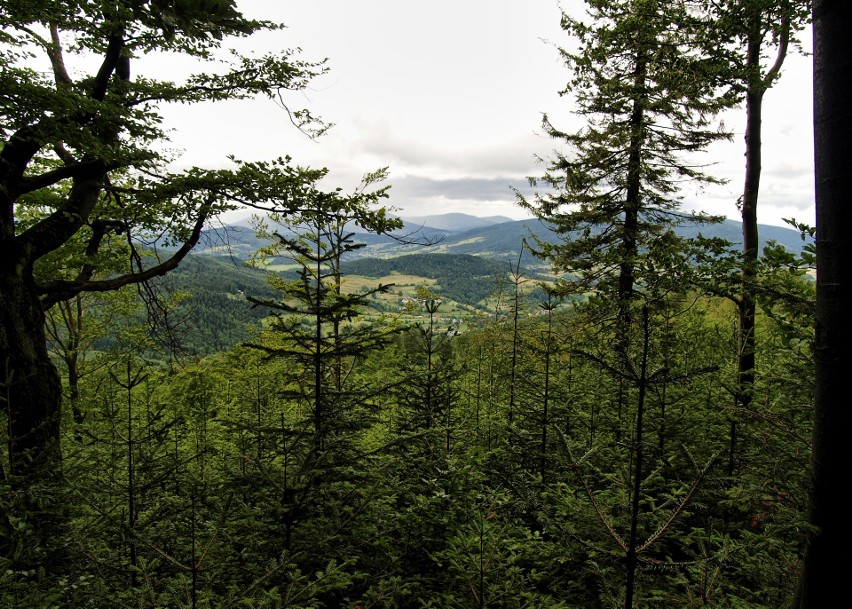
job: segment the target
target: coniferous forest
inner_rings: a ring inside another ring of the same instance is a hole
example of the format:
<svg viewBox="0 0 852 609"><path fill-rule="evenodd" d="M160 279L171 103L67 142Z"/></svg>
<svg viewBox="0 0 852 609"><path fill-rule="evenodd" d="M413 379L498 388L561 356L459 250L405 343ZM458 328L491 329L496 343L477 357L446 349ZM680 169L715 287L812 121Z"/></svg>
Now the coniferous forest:
<svg viewBox="0 0 852 609"><path fill-rule="evenodd" d="M268 161L232 160L231 169L173 169L159 109L167 103L204 104L301 92L327 68L290 51L218 59L235 39L284 26L245 18L234 0L0 0L2 142L0 155L0 607L497 608L721 607L730 608L823 607L843 589L841 552L849 538L839 499L845 476L839 438L849 420L841 389L848 370L843 323L846 250L840 230L848 224L852 7L839 0L586 0L586 14L562 14L566 95L585 124L573 132L545 114L541 127L555 148L516 203L551 230L552 240L530 236L497 260L431 254L437 241L410 233L386 207L390 186L387 169L377 169L352 191L332 188L334 169L304 167L288 156ZM760 110L788 55L803 52L798 38L814 29L817 227L792 222L807 245L794 253L774 243L759 248ZM683 191L720 181L696 156L716 141L731 139L720 118L724 112L747 112L740 244L701 235L718 219L683 208ZM216 216L242 205L259 213L257 247L240 267L229 258L196 259L189 255ZM181 83L136 76L133 62L155 51L197 60L200 72ZM361 257L363 233L390 236L415 254L395 262ZM297 128L318 138L328 126L306 109L287 108ZM418 283L404 294L394 276Z"/></svg>

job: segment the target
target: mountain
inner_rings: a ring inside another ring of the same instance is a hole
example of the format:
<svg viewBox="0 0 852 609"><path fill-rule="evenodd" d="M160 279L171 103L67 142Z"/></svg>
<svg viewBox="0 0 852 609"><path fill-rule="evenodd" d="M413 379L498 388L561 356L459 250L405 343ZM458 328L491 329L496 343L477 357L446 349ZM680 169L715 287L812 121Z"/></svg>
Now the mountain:
<svg viewBox="0 0 852 609"><path fill-rule="evenodd" d="M706 226L685 225L678 230L680 235L688 238L697 236L700 232L706 237L718 237L729 241L740 249L742 242L742 224L738 221L727 219L718 224ZM800 253L807 243L813 243L813 239L802 240L800 233L795 230L777 226L759 224L758 228L760 237L760 251L772 240L791 252Z"/></svg>
<svg viewBox="0 0 852 609"><path fill-rule="evenodd" d="M552 242L560 239L542 221L533 218L515 221L499 217L481 219L480 226L464 230L458 227L478 223L465 214L446 214L406 220L406 227L390 236L356 232L355 239L366 246L354 253L353 258L386 258L415 253L444 253L477 255L496 260L517 260L523 238L531 242L536 238ZM263 245L263 241L257 239L253 230L239 225L231 225L206 231L195 251L202 253L229 254L242 260ZM718 224L708 225L683 225L676 232L685 237L694 237L700 233L707 237L716 237L728 240L737 248L741 242L741 223L734 220L726 220ZM796 230L768 225L760 225L761 249L770 241L775 241L792 252L799 253L806 244Z"/></svg>
<svg viewBox="0 0 852 609"><path fill-rule="evenodd" d="M360 233L354 239L367 244L344 261L344 272L350 276L390 279L397 299L408 297L418 284L433 286L442 296L474 312L496 290L501 276L505 278L511 266L517 264L522 239L533 240L534 236L547 241L555 241L559 238L537 219L488 223L460 232L408 223L396 238ZM263 272L245 267L240 263L265 244L251 229L237 224L207 231L193 253L163 280L171 289L192 294L174 314L185 340L185 346L191 353L202 354L215 352L247 339L268 312L263 308L252 308L246 297L275 299L279 294L270 287ZM685 237L694 237L700 232L707 237L720 237L736 244L741 240L741 224L731 219L715 225L681 227L678 232ZM762 246L772 239L794 253L805 245L797 231L780 227L760 225ZM526 254L521 261L525 277L535 280L548 271L548 264ZM442 226L460 226L470 221L461 214L449 218L433 217L428 220ZM399 300L376 300L376 306L397 307ZM282 271L285 277L296 279L295 270Z"/></svg>
<svg viewBox="0 0 852 609"><path fill-rule="evenodd" d="M421 227L451 232L462 232L474 229L487 227L509 222L513 219L503 216L478 217L462 213L449 213L445 214L416 217L405 217L404 220L407 228Z"/></svg>
<svg viewBox="0 0 852 609"><path fill-rule="evenodd" d="M267 240L258 238L254 229L240 224L228 224L203 231L198 243L193 250L193 253L208 254L234 258L240 260L245 260L262 247L268 244Z"/></svg>
<svg viewBox="0 0 852 609"><path fill-rule="evenodd" d="M407 223L405 235L413 244L402 244L387 236L359 235L355 238L367 245L357 253L358 257L390 257L421 251L422 246L417 243L427 242L432 243L426 251L436 253L470 254L498 260L517 260L523 238L532 244L536 238L554 243L561 238L539 220L532 218L527 220L511 221L476 228L461 232L442 231L425 227L418 232L412 232ZM718 224L706 225L684 225L676 229L679 235L689 238L700 234L709 238L722 238L732 243L734 248L739 248L742 240L740 221L726 220ZM807 242L803 241L798 231L770 225L759 225L761 249L773 240L793 253L799 253Z"/></svg>
<svg viewBox="0 0 852 609"><path fill-rule="evenodd" d="M493 216L483 217L460 213L441 214L424 216L406 216L402 218L410 229L423 227L429 230L435 230L453 232L459 232L513 221L512 218L504 216ZM223 220L228 226L237 226L249 229L257 217L266 217L264 212L249 209L233 212L229 212ZM359 227L353 225L352 230L359 233L364 231Z"/></svg>

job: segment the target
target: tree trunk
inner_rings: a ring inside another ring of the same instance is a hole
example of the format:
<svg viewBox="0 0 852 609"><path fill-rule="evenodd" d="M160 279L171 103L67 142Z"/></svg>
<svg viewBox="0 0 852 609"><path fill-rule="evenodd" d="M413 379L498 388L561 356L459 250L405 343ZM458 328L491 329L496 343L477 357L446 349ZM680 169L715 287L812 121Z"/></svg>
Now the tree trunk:
<svg viewBox="0 0 852 609"><path fill-rule="evenodd" d="M745 153L746 161L744 185L741 207L743 260L741 273L742 289L738 303L737 406L742 409L748 409L752 401L755 376L755 327L756 307L753 290L756 279L759 251L759 236L757 218L757 208L762 167L762 108L765 88L762 80L753 78L749 85L746 95ZM750 24L747 54L747 69L759 72L762 41L759 15L754 15ZM729 476L733 476L735 465L737 425L738 419L736 413L731 422Z"/></svg>
<svg viewBox="0 0 852 609"><path fill-rule="evenodd" d="M516 267L512 270L514 291L513 298L513 318L509 386L508 423L508 442L511 447L514 442L514 415L516 407L516 382L518 363L518 356L520 345L519 318L520 316L520 302L521 298L520 285L522 275L520 267L521 260L525 246L525 242L522 242Z"/></svg>
<svg viewBox="0 0 852 609"><path fill-rule="evenodd" d="M799 609L808 609L834 606L848 595L845 569L850 541L846 495L848 484L848 432L850 425L849 390L850 353L848 280L852 249L845 233L850 225L850 198L852 194L852 45L852 4L847 0L815 0L813 11L814 35L814 80L815 174L817 222L817 300L815 344L816 386L809 519L815 529L809 536L795 604Z"/></svg>
<svg viewBox="0 0 852 609"><path fill-rule="evenodd" d="M44 314L26 258L15 250L10 239L0 246L0 383L6 389L7 401L3 406L8 418L8 457L13 483L29 484L43 478L54 478L60 472L60 423L62 392L60 378L48 354L44 323Z"/></svg>
<svg viewBox="0 0 852 609"><path fill-rule="evenodd" d="M68 565L63 551L64 505L58 485L61 479L60 426L62 391L60 378L48 355L43 311L28 267L7 241L0 241L0 391L0 398L7 422L7 450L11 513L26 517L27 527L0 528L0 554L12 559L14 568L21 571L41 569L54 573Z"/></svg>
<svg viewBox="0 0 852 609"><path fill-rule="evenodd" d="M633 469L630 515L630 529L626 551L626 572L624 609L633 609L635 593L636 575L638 564L638 532L642 478L645 474L644 463L644 420L645 402L648 384L648 376L647 372L649 351L649 313L647 305L643 305L642 310L643 346L641 363L639 372L637 408L634 446Z"/></svg>
<svg viewBox="0 0 852 609"><path fill-rule="evenodd" d="M739 304L738 379L741 406L748 407L752 398L752 388L754 381L755 353L755 323L756 307L753 294L753 288L756 278L759 253L759 238L757 218L757 207L762 166L762 148L761 133L763 92L750 91L747 96L746 153L745 183L742 204L742 212L743 262L742 275L743 288Z"/></svg>
<svg viewBox="0 0 852 609"><path fill-rule="evenodd" d="M630 139L627 170L626 197L624 205L624 221L622 239L622 258L620 263L618 284L619 330L622 334L619 345L622 349L627 348L624 342L630 323L629 304L634 295L635 268L638 245L640 194L642 179L641 168L644 136L645 118L644 114L646 101L644 91L646 72L646 60L641 49L635 57L634 83L636 90L630 120Z"/></svg>
<svg viewBox="0 0 852 609"><path fill-rule="evenodd" d="M539 472L542 488L545 486L547 477L547 464L548 430L550 415L550 384L551 362L553 351L552 347L553 329L553 311L556 305L548 300L546 308L548 318L545 339L545 347L544 352L545 358L543 396L543 404L540 435L540 453Z"/></svg>

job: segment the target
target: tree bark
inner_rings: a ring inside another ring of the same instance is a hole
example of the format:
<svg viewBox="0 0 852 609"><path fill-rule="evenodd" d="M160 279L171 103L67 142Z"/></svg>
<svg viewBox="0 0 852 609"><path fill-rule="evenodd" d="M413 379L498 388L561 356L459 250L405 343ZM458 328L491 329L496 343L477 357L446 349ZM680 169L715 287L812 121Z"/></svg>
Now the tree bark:
<svg viewBox="0 0 852 609"><path fill-rule="evenodd" d="M633 460L633 476L631 493L630 520L630 528L625 557L625 564L626 572L624 609L633 609L636 583L636 573L639 561L639 546L638 531L640 508L640 499L642 488L642 480L645 473L644 464L644 420L645 402L648 385L649 327L649 313L647 305L643 305L642 309L643 349L638 381L637 411L635 425L635 438L633 444L634 455Z"/></svg>
<svg viewBox="0 0 852 609"><path fill-rule="evenodd" d="M59 375L49 357L44 326L45 322L43 310L27 258L14 241L4 239L0 244L0 382L6 390L7 402L3 405L8 417L9 440L8 455L13 483L28 484L46 477L59 475L60 459L59 447L62 389Z"/></svg>
<svg viewBox="0 0 852 609"><path fill-rule="evenodd" d="M759 235L757 213L762 167L762 112L765 93L773 84L779 73L787 54L791 28L790 16L782 16L775 62L765 73L761 75L761 53L767 33L763 9L756 7L750 14L748 21L746 54L747 88L745 97L746 107L745 150L746 161L743 193L741 204L743 262L741 273L742 289L738 302L738 348L737 405L744 410L749 408L753 399L756 361L756 342L755 331L756 305L754 293L759 259ZM729 476L733 477L736 462L737 420L736 414L731 420Z"/></svg>
<svg viewBox="0 0 852 609"><path fill-rule="evenodd" d="M752 399L752 391L755 375L755 326L756 306L753 293L753 287L756 279L759 250L759 236L757 218L757 207L762 167L762 145L761 134L764 91L762 86L752 85L746 96L747 121L745 131L746 157L745 180L741 209L743 245L742 292L738 305L739 328L738 353L738 400L741 408L748 408ZM749 64L760 61L760 41L749 41Z"/></svg>
<svg viewBox="0 0 852 609"><path fill-rule="evenodd" d="M845 497L848 486L848 434L850 426L849 389L848 375L852 368L848 314L850 306L848 288L852 251L846 233L850 225L850 199L852 195L852 23L852 4L847 0L815 0L813 9L814 53L814 100L817 279L817 300L815 346L816 384L809 517L814 529L809 535L795 605L799 609L805 609L835 606L848 595L845 560L850 546L850 531Z"/></svg>
<svg viewBox="0 0 852 609"><path fill-rule="evenodd" d="M57 572L67 565L63 548L65 505L58 492L62 478L60 446L60 427L62 391L60 378L48 355L42 307L25 258L11 246L15 243L0 238L0 405L3 409L7 425L8 484L11 513L26 516L28 527L21 529L0 527L0 553L11 560L14 569L23 571L39 569ZM26 552L20 553L21 546L28 548Z"/></svg>

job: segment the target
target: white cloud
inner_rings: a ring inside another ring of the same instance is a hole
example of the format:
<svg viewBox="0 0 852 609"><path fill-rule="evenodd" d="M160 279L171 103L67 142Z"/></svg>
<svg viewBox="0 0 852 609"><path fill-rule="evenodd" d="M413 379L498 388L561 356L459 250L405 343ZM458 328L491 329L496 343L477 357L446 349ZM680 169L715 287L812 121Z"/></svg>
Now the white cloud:
<svg viewBox="0 0 852 609"><path fill-rule="evenodd" d="M240 42L241 47L258 52L301 46L303 59L329 58L330 73L316 81L308 91L292 94L287 101L295 107L305 106L337 125L317 143L309 140L291 126L286 112L269 100L199 109L180 107L168 109L167 120L179 127L174 143L187 151L182 163L221 166L229 153L249 160L291 155L298 164L329 167L333 186L353 187L364 172L389 165L394 197L415 213L442 210L508 215L512 200L494 194L495 185L542 173L543 168L534 162L534 154L546 156L559 144L537 134L542 111L549 113L560 128L573 124L568 99L557 96L569 77L552 43L565 45L570 42L560 28L557 0L435 0L428 4L381 0L318 0L296 3L274 3L263 0L241 0L239 5L248 16L286 22L288 28ZM779 83L767 93L764 108L764 179L759 210L760 222L777 223L790 209L801 210L802 221L812 221L812 157L809 59L790 56ZM713 147L705 160L718 163L709 171L731 180L727 186L709 189L699 196L684 195L710 211L737 218L735 202L742 188L743 158L742 127L744 112L738 109L725 118L737 132L732 143ZM562 2L569 11L583 5L577 0Z"/></svg>

